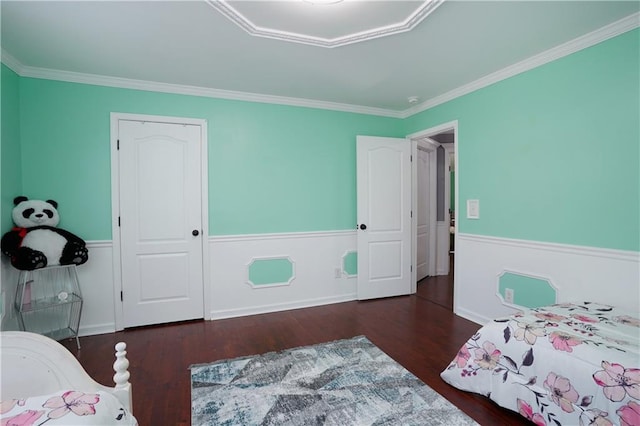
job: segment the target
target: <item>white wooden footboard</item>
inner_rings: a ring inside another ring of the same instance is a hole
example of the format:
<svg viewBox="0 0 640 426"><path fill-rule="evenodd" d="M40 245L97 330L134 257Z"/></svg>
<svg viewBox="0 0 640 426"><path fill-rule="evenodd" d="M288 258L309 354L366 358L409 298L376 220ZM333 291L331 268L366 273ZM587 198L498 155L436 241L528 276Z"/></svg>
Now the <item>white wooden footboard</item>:
<svg viewBox="0 0 640 426"><path fill-rule="evenodd" d="M129 380L130 374L128 370L129 362L126 356L126 343L120 342L115 347L115 355L116 359L113 365L115 387L107 387L93 380L86 372L79 362L66 348L56 341L44 336L28 332L16 331L0 332L0 362L1 366L0 393L0 400L17 399L56 392L62 389L71 389L84 392L95 392L100 391L110 393L117 397L127 410L132 411L132 390Z"/></svg>

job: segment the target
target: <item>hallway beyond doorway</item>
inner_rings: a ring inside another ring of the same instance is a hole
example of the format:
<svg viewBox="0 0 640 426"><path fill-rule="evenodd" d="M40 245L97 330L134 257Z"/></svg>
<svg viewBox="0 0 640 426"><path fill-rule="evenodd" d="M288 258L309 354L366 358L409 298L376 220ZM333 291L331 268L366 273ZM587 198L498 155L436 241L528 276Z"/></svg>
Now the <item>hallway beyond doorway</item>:
<svg viewBox="0 0 640 426"><path fill-rule="evenodd" d="M448 275L436 276L430 276L418 281L417 286L416 296L428 300L445 308L453 312L453 308L454 270L453 266L454 260L454 254L450 253L450 266Z"/></svg>

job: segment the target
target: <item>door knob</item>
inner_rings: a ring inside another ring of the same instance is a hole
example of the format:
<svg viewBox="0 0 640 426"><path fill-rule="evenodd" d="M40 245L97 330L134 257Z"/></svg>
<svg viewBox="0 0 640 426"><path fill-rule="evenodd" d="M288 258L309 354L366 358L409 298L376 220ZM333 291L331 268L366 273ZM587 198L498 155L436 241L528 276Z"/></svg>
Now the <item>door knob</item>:
<svg viewBox="0 0 640 426"><path fill-rule="evenodd" d="M368 227L364 224L361 224L360 227L361 230L366 230L367 228Z"/></svg>
<svg viewBox="0 0 640 426"><path fill-rule="evenodd" d="M193 236L197 236L199 235L199 231L197 230L193 230L192 233Z"/></svg>

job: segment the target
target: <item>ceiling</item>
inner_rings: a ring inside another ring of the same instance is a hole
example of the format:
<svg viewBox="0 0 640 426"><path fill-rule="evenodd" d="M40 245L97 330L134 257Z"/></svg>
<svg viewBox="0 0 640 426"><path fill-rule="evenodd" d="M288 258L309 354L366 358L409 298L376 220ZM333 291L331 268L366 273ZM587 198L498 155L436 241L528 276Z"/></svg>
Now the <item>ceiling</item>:
<svg viewBox="0 0 640 426"><path fill-rule="evenodd" d="M629 16L637 22L640 2L636 1L381 1L346 0L335 4L312 4L301 0L279 1L15 1L0 1L2 60L21 75L64 79L124 86L135 81L152 82L158 87L183 88L186 93L205 94L222 97L271 100L394 116L581 36ZM409 97L418 97L412 104L408 102Z"/></svg>

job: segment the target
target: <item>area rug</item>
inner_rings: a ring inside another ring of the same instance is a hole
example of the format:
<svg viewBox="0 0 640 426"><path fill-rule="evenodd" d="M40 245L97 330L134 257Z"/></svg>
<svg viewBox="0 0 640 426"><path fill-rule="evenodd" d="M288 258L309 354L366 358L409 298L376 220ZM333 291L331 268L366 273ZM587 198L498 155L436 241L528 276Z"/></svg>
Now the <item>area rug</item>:
<svg viewBox="0 0 640 426"><path fill-rule="evenodd" d="M363 335L354 338L259 355L191 366L192 425L271 425L276 426L337 425L391 425L396 426L453 425L477 425L474 421L375 346Z"/></svg>

